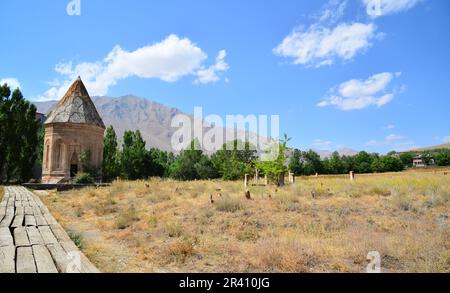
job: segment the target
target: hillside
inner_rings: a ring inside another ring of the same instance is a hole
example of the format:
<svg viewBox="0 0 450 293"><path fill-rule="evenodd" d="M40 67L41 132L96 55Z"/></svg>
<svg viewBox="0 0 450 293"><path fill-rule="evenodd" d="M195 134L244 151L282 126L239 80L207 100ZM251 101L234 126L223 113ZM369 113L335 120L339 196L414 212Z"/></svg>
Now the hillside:
<svg viewBox="0 0 450 293"><path fill-rule="evenodd" d="M430 151L440 149L450 149L450 142L448 143L447 143L439 145L427 147L413 149L410 151Z"/></svg>
<svg viewBox="0 0 450 293"><path fill-rule="evenodd" d="M178 109L160 104L145 98L128 95L120 97L93 97L92 99L96 107L106 126L113 126L117 134L119 140L121 140L126 130L140 130L143 138L146 142L147 147L153 147L168 151L173 151L171 144L171 139L174 133L178 128L171 127L172 118L179 114L184 114L189 116L192 122L194 118L192 115L184 113ZM38 112L46 114L50 112L56 105L58 101L51 101L49 102L35 102ZM235 132L231 129L227 129L223 131L225 137L232 137L232 135L226 135L226 133ZM257 134L249 133L249 137L254 138ZM205 127L205 132L209 129ZM237 132L242 135L242 131Z"/></svg>

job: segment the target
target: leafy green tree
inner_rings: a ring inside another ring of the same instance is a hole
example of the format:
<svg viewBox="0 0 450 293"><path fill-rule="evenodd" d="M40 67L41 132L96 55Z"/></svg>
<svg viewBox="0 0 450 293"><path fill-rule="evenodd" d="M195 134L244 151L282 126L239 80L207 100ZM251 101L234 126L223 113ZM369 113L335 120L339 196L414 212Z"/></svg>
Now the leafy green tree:
<svg viewBox="0 0 450 293"><path fill-rule="evenodd" d="M36 110L35 106L25 100L19 88L12 93L7 85L3 85L0 89L0 181L4 178L8 183L11 179L20 182L25 182L31 179L33 175L33 169L37 156L38 134L39 124L36 120Z"/></svg>
<svg viewBox="0 0 450 293"><path fill-rule="evenodd" d="M438 150L436 156L435 155L437 165L442 166L449 166L450 164L450 150L448 149L440 149L442 150Z"/></svg>
<svg viewBox="0 0 450 293"><path fill-rule="evenodd" d="M234 140L234 141L224 144L220 150L219 150L211 156L211 160L215 168L219 173L223 180L235 180L243 178L245 174L251 172L252 162L257 158L256 154L256 150L251 146L249 142L243 142L239 140Z"/></svg>
<svg viewBox="0 0 450 293"><path fill-rule="evenodd" d="M368 173L372 172L372 168L373 158L370 154L364 151L359 152L355 157L355 170L352 170L360 173Z"/></svg>
<svg viewBox="0 0 450 293"><path fill-rule="evenodd" d="M103 163L103 174L104 179L109 180L113 179L120 175L120 153L118 149L117 137L113 125L107 128L104 139Z"/></svg>
<svg viewBox="0 0 450 293"><path fill-rule="evenodd" d="M304 171L305 175L311 175L316 173L320 173L319 174L324 172L324 167L319 154L318 154L312 150L308 150L308 151L303 153L302 155L303 159Z"/></svg>
<svg viewBox="0 0 450 293"><path fill-rule="evenodd" d="M399 156L400 159L405 167L411 167L412 165L413 157L414 157L413 153L407 152L405 153L401 153Z"/></svg>
<svg viewBox="0 0 450 293"><path fill-rule="evenodd" d="M267 161L256 161L255 164L258 170L262 170L263 174L267 176L268 180L280 186L282 182L284 174L288 171L287 164L288 164L287 157L287 144L290 139L285 133L283 140L278 141L278 154L275 160Z"/></svg>
<svg viewBox="0 0 450 293"><path fill-rule="evenodd" d="M332 174L340 174L344 173L344 169L343 164L341 160L340 154L336 151L335 152L334 151L329 159L329 172Z"/></svg>
<svg viewBox="0 0 450 293"><path fill-rule="evenodd" d="M194 139L188 149L184 150L178 155L173 163L170 167L169 172L170 177L175 178L173 179L188 181L186 180L206 179L217 178L218 173L211 161L199 148L194 146L198 143Z"/></svg>
<svg viewBox="0 0 450 293"><path fill-rule="evenodd" d="M294 149L289 159L289 164L288 166L289 170L297 175L304 175L303 165L302 160L302 153L300 150L296 149Z"/></svg>
<svg viewBox="0 0 450 293"><path fill-rule="evenodd" d="M133 180L145 178L147 177L147 173L146 168L152 166L145 166L151 163L151 159L146 150L145 146L145 142L142 137L139 130L134 131L136 132L129 131L125 131L123 139L123 145L120 163L121 163L121 169L123 177L127 179Z"/></svg>
<svg viewBox="0 0 450 293"><path fill-rule="evenodd" d="M149 154L151 159L152 164L152 168L149 171L149 176L164 177L168 177L168 171L170 166L174 161L175 160L173 154L154 148L153 148L149 150Z"/></svg>

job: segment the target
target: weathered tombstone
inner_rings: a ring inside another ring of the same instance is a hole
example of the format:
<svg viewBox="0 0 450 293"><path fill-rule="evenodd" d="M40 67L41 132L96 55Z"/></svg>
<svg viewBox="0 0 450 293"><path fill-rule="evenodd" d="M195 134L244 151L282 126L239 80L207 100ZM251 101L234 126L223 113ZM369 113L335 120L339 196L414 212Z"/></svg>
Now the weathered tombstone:
<svg viewBox="0 0 450 293"><path fill-rule="evenodd" d="M256 168L255 173L255 177L254 178L255 182L258 182L259 180L259 172Z"/></svg>
<svg viewBox="0 0 450 293"><path fill-rule="evenodd" d="M248 186L249 174L245 174L244 185L246 189Z"/></svg>
<svg viewBox="0 0 450 293"><path fill-rule="evenodd" d="M350 180L352 180L353 181L355 176L354 175L354 171L350 171Z"/></svg>
<svg viewBox="0 0 450 293"><path fill-rule="evenodd" d="M278 186L280 186L280 187L285 185L285 173L281 173L279 176L278 182Z"/></svg>
<svg viewBox="0 0 450 293"><path fill-rule="evenodd" d="M288 175L288 179L289 183L294 183L295 179L294 178L294 173L290 171L289 171Z"/></svg>
<svg viewBox="0 0 450 293"><path fill-rule="evenodd" d="M268 178L266 174L264 178L265 182L266 187L268 184Z"/></svg>
<svg viewBox="0 0 450 293"><path fill-rule="evenodd" d="M316 172L315 177L318 177L320 175L317 173Z"/></svg>

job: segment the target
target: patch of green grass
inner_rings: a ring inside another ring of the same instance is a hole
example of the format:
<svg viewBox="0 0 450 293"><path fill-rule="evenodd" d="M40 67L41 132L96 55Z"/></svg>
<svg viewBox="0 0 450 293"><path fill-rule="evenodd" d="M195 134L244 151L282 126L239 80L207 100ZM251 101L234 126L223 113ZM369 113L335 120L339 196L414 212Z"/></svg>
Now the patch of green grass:
<svg viewBox="0 0 450 293"><path fill-rule="evenodd" d="M83 249L84 247L84 241L83 236L79 233L71 231L69 231L68 234L70 238L79 249Z"/></svg>
<svg viewBox="0 0 450 293"><path fill-rule="evenodd" d="M2 201L4 194L4 187L0 186L0 201Z"/></svg>

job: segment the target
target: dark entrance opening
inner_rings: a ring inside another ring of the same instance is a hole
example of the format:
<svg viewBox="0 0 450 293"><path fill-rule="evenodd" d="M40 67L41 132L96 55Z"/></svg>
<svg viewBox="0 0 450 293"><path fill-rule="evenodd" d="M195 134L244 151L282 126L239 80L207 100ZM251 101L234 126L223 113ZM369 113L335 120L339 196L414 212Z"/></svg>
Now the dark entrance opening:
<svg viewBox="0 0 450 293"><path fill-rule="evenodd" d="M78 165L74 164L73 163L70 167L70 174L71 178L75 177L77 175L78 171Z"/></svg>

